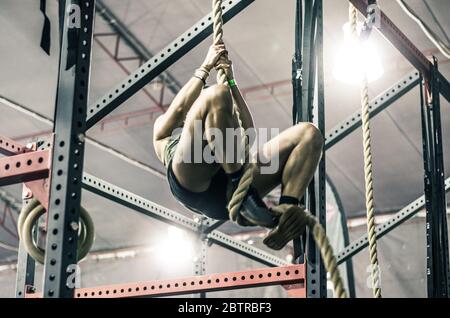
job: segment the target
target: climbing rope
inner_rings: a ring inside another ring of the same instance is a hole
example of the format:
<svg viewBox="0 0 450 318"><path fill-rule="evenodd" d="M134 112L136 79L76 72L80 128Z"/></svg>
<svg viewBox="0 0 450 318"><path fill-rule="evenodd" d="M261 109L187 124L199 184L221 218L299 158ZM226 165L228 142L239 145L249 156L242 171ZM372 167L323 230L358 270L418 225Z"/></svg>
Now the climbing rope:
<svg viewBox="0 0 450 318"><path fill-rule="evenodd" d="M346 298L347 296L337 265L337 261L324 229L316 217L309 212L304 210L299 207L295 207L298 211L300 217L306 219L306 223L311 230L316 243L319 247L324 263L325 268L330 275L331 280L333 284L336 297L341 298ZM256 164L248 161L249 153L249 146L242 123L238 106L234 104L234 111L238 120L242 135L242 144L245 148L244 173L237 188L233 194L228 205L228 209L232 220L238 223L242 222L241 216L239 212L244 199L251 185L258 168ZM223 30L222 7L222 0L213 0L213 41L215 45L223 43ZM224 71L219 68L217 78L218 84L225 84L227 79ZM289 205L273 207L274 212L283 213L289 208L293 207Z"/></svg>
<svg viewBox="0 0 450 318"><path fill-rule="evenodd" d="M325 230L316 217L302 207L287 204L283 204L278 206L273 207L272 211L278 214L282 215L286 213L291 209L295 209L295 213L300 219L306 222L299 222L308 226L319 249L321 254L325 269L330 275L330 279L334 287L334 294L336 298L347 298L347 294L345 290L343 282L341 278L336 259L332 246L330 243Z"/></svg>
<svg viewBox="0 0 450 318"><path fill-rule="evenodd" d="M235 103L233 108L239 124L241 132L241 143L244 147L244 172L236 190L233 194L228 205L228 209L232 220L240 224L243 223L242 218L239 212L244 199L251 185L258 168L256 164L249 161L249 144L243 127L239 109ZM213 0L213 41L215 45L222 44L223 42L223 30L222 7L222 0ZM220 69L219 68L217 76L217 84L227 84L227 79L224 70Z"/></svg>
<svg viewBox="0 0 450 318"><path fill-rule="evenodd" d="M32 199L28 204L24 206L20 214L17 222L19 238L21 242L23 242L25 249L32 258L39 263L43 264L45 259L45 250L39 247L37 242L34 239L33 230L41 216L46 213L46 209L42 206L38 200ZM77 251L78 261L79 261L85 258L93 244L94 238L94 224L88 212L82 207L80 209L79 237Z"/></svg>
<svg viewBox="0 0 450 318"><path fill-rule="evenodd" d="M364 161L365 187L365 195L367 218L367 228L369 244L369 251L371 270L371 274L373 294L375 298L382 298L379 277L379 268L377 252L377 247L374 206L373 181L371 145L371 139L369 121L369 92L367 74L364 74L361 84L361 100L362 110L361 114L363 135ZM357 39L357 12L355 7L350 3L349 9L349 13L351 32L353 39Z"/></svg>

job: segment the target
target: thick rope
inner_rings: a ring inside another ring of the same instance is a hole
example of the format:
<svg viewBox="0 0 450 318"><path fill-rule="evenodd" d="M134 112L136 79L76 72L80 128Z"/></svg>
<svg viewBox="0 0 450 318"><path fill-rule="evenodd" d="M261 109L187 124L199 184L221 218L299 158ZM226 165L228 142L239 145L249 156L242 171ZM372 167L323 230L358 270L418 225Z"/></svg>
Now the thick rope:
<svg viewBox="0 0 450 318"><path fill-rule="evenodd" d="M362 127L363 133L364 163L365 185L365 195L367 218L367 228L369 244L369 251L371 270L371 274L373 294L375 298L381 298L381 292L379 276L379 268L377 252L377 247L374 206L373 181L371 145L371 138L369 122L369 89L368 85L367 74L364 74L361 84ZM350 24L352 37L355 39L357 38L357 12L355 7L350 4L349 11Z"/></svg>
<svg viewBox="0 0 450 318"><path fill-rule="evenodd" d="M336 298L347 298L347 294L345 290L343 282L341 278L336 259L332 246L330 243L325 230L317 218L308 211L302 208L295 206L299 215L299 217L306 220L306 224L312 233L317 246L319 247L323 262L326 270L330 275L330 279L334 287L334 294ZM279 206L274 207L273 211L280 214L284 213L293 207L292 205L283 204Z"/></svg>
<svg viewBox="0 0 450 318"><path fill-rule="evenodd" d="M324 229L318 220L309 212L303 211L303 217L307 218L307 223L312 232L316 243L319 247L324 263L326 270L330 273L330 277L334 287L335 295L339 298L346 298L347 296L338 268L336 258L334 255L332 247L327 237ZM234 104L234 108L242 133L242 144L245 148L244 173L236 190L231 197L228 207L232 219L239 222L240 215L239 211L243 201L252 183L255 174L258 168L256 164L248 161L249 153L249 145L246 138L245 132L242 127L242 122L240 116L239 108ZM213 28L214 32L213 37L214 44L219 44L223 43L223 30L222 7L222 0L213 0ZM225 84L227 80L224 70L219 69L217 79L218 84Z"/></svg>
<svg viewBox="0 0 450 318"><path fill-rule="evenodd" d="M241 217L239 211L245 197L252 183L254 176L257 171L257 165L253 163L249 162L249 145L243 127L239 109L235 103L233 106L241 131L241 143L244 147L244 173L239 183L237 188L233 194L228 205L228 210L233 221L241 222L240 219ZM223 43L223 30L222 7L222 0L213 0L213 41L215 45ZM227 84L227 79L224 70L220 69L218 71L217 80L218 84Z"/></svg>

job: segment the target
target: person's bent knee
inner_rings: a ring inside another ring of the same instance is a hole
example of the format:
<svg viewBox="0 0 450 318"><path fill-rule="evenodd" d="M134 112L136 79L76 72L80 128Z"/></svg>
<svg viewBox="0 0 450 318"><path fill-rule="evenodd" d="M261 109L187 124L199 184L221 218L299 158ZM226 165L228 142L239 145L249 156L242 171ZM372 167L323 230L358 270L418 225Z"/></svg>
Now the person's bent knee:
<svg viewBox="0 0 450 318"><path fill-rule="evenodd" d="M223 100L230 100L231 102L231 93L229 87L223 84L217 84L208 88L210 94L215 98Z"/></svg>
<svg viewBox="0 0 450 318"><path fill-rule="evenodd" d="M308 143L314 150L321 151L324 145L324 139L320 131L316 126L311 123L302 123L301 126L303 141Z"/></svg>
<svg viewBox="0 0 450 318"><path fill-rule="evenodd" d="M207 95L209 110L212 111L226 112L232 115L233 105L231 93L228 87L224 85L215 85L209 88L208 88L206 93Z"/></svg>

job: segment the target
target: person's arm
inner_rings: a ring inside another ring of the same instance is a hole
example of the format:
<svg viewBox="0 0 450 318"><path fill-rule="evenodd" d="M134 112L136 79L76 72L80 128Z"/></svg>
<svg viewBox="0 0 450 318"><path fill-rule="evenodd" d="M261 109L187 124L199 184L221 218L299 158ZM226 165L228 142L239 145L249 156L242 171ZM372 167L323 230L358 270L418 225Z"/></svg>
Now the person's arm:
<svg viewBox="0 0 450 318"><path fill-rule="evenodd" d="M236 83L234 85L230 85L230 87L234 101L235 101L236 105L239 109L240 114L240 118L242 122L243 127L245 130L249 128L254 128L254 124L253 119L248 106L240 91L240 90Z"/></svg>
<svg viewBox="0 0 450 318"><path fill-rule="evenodd" d="M161 140L170 136L171 136L173 130L182 126L187 113L200 94L204 84L202 80L193 76L182 88L178 93L164 114L158 117L154 125L154 140Z"/></svg>
<svg viewBox="0 0 450 318"><path fill-rule="evenodd" d="M226 55L223 55L219 60L217 66L216 64L216 69L224 69L227 79L232 95L234 101L239 110L240 116L242 123L243 127L245 130L249 128L254 128L254 124L253 119L248 106L245 100L242 95L240 90L234 78L234 74L232 64Z"/></svg>
<svg viewBox="0 0 450 318"><path fill-rule="evenodd" d="M201 67L197 69L193 76L182 88L175 97L167 110L164 114L157 118L154 125L154 140L161 140L171 136L174 129L182 127L187 114L193 104L200 94L211 69L213 68L222 54L226 52L223 45L210 46L210 48L206 58Z"/></svg>

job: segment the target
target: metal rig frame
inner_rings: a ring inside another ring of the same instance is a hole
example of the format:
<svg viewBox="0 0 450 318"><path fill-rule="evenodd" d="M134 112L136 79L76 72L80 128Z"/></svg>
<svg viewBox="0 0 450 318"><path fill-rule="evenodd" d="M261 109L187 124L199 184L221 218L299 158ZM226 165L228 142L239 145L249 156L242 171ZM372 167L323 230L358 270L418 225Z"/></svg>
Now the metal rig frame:
<svg viewBox="0 0 450 318"><path fill-rule="evenodd" d="M110 297L155 296L202 293L213 291L271 285L283 285L290 295L298 297L326 297L326 275L320 255L309 235L294 241L298 264L291 264L266 252L230 237L216 229L224 223L205 218L192 219L84 172L83 163L85 132L150 82L212 33L212 19L210 13L157 54L147 56L148 60L121 83L92 105L87 106L95 8L102 8L95 0L58 0L62 9L73 3L81 6L82 25L80 29L71 29L65 25L61 31L61 51L53 138L36 148L27 148L7 138L0 137L0 152L8 157L0 158L0 186L24 182L24 204L34 195L48 208L46 253L42 294L35 293L34 286L35 263L20 244L18 257L16 297ZM73 272L71 265L76 264L77 226L82 188L161 221L197 233L202 241L200 258L195 267L197 276L181 279L78 289L73 288ZM388 221L377 226L377 238L382 237L410 218L425 206L427 215L427 281L429 297L448 297L449 279L447 226L445 206L445 194L450 188L450 178L444 180L439 94L450 100L450 83L438 72L437 61L430 62L406 37L383 12L379 30L408 60L418 70L411 73L373 99L370 105L370 116L375 116L417 85L421 83L425 194L402 209ZM329 149L361 125L361 113L356 112L326 133L324 129L323 40L322 0L299 0L296 28L296 52L293 63L294 121L313 121L326 137L325 150ZM221 274L204 275L204 254L207 244L216 244L273 268ZM325 160L323 158L308 190L305 203L325 226ZM224 22L228 21L255 0L230 0L223 3ZM349 245L338 254L338 263L345 262L368 245L367 235ZM349 0L364 16L367 10L367 0ZM65 22L71 13L60 10ZM115 32L125 32L119 25ZM108 14L108 10L102 10L101 14ZM164 81L169 78L165 72Z"/></svg>

